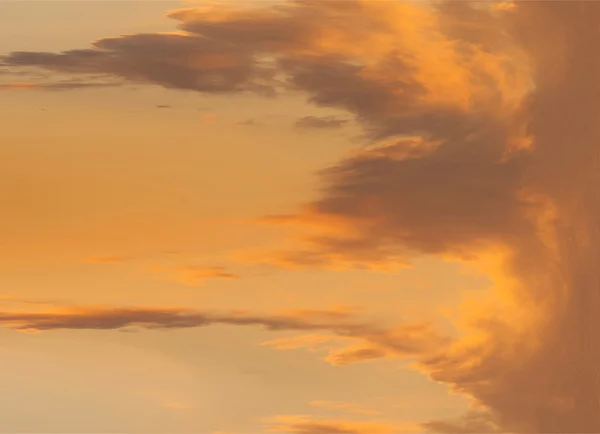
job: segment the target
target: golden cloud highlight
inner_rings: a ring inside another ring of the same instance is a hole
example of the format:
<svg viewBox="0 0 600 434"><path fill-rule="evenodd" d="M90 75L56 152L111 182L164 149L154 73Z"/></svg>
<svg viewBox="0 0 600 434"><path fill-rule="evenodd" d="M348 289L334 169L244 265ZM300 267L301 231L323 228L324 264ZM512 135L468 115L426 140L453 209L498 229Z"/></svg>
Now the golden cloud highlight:
<svg viewBox="0 0 600 434"><path fill-rule="evenodd" d="M344 361L417 353L419 369L459 393L467 394L488 410L455 423L430 422L429 428L439 431L546 433L600 431L600 349L596 342L600 321L600 284L597 262L600 257L600 153L599 149L600 59L595 53L600 43L597 22L600 4L591 2L454 2L391 2L351 0L340 2L301 0L254 8L214 5L171 12L182 32L175 34L140 34L100 39L90 48L59 53L15 52L1 58L2 67L34 68L79 75L103 74L123 81L218 94L249 92L275 96L283 89L304 93L314 105L344 110L362 125L366 142L385 145L346 158L321 173L323 186L318 197L286 221L302 223L296 245L260 256L263 260L287 267L368 268L408 263L415 255L430 254L456 258L486 269L496 282L493 298L468 305L460 340L439 346L434 355L419 335L430 336L426 328L397 331L370 330L343 327L335 333L366 340L333 359ZM41 328L140 323L151 319L144 315L126 321L120 313L99 315L5 316L0 321ZM280 430L296 432L391 432L385 428L332 426L324 422L294 421L280 424ZM266 321L245 317L234 321L282 328L289 318ZM202 317L175 317L182 324L208 321ZM318 222L318 233L306 232L308 223ZM314 330L318 326L297 320L293 323ZM160 313L153 325L167 321Z"/></svg>
<svg viewBox="0 0 600 434"><path fill-rule="evenodd" d="M234 273L228 271L223 267L209 267L189 265L172 267L157 266L151 267L150 270L156 273L159 278L170 280L190 286L202 286L209 280L236 280L240 278L240 276Z"/></svg>
<svg viewBox="0 0 600 434"><path fill-rule="evenodd" d="M409 433L413 434L423 432L418 425L404 424L398 424L379 422L360 421L339 419L319 419L304 415L282 415L268 419L267 422L271 422L267 432L294 434L396 434Z"/></svg>

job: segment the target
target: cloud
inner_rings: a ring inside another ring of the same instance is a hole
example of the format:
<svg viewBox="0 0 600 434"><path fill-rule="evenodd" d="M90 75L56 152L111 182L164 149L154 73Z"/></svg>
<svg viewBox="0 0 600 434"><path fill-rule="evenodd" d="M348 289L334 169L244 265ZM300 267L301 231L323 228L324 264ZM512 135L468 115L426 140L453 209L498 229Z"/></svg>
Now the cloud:
<svg viewBox="0 0 600 434"><path fill-rule="evenodd" d="M391 351L388 351L384 348L368 343L369 344L360 344L349 347L333 352L325 358L326 361L335 366L342 366L362 362L386 358L391 356Z"/></svg>
<svg viewBox="0 0 600 434"><path fill-rule="evenodd" d="M348 123L348 119L343 119L333 116L326 116L322 117L316 116L307 116L297 120L295 123L295 127L302 130L321 129L336 129L341 127Z"/></svg>
<svg viewBox="0 0 600 434"><path fill-rule="evenodd" d="M183 283L194 285L202 284L209 279L232 280L239 279L239 275L227 271L222 267L210 267L188 266L184 266L177 269L173 278Z"/></svg>
<svg viewBox="0 0 600 434"><path fill-rule="evenodd" d="M34 90L57 91L63 91L80 89L104 87L113 87L118 85L114 83L82 82L78 81L64 81L62 82L39 83L29 82L20 82L0 83L0 91L5 90Z"/></svg>
<svg viewBox="0 0 600 434"><path fill-rule="evenodd" d="M262 259L289 266L374 268L409 262L414 255L433 254L467 260L489 273L497 285L488 303L471 306L461 326L461 339L421 359L418 366L433 379L472 397L489 409L491 419L505 432L600 432L600 351L596 341L600 323L598 261L600 250L599 150L600 62L595 54L600 43L596 22L600 7L596 2L517 2L502 8L483 2L380 2L362 1L326 2L307 0L240 10L230 7L191 8L170 13L180 24L181 33L131 35L98 40L91 48L54 53L14 52L1 59L5 67L36 67L68 74L105 74L118 79L162 85L166 87L216 93L247 92L276 93L280 88L301 92L315 105L343 110L359 121L371 146L322 172L322 195L286 219L302 230L296 245L264 255ZM382 332L365 344L345 353L342 361L421 350L421 341L408 339L406 349ZM310 432L348 428L287 424L298 432ZM38 318L20 319L37 326Z"/></svg>
<svg viewBox="0 0 600 434"><path fill-rule="evenodd" d="M67 51L59 54L49 53L21 52L12 53L3 59L4 64L14 67L39 67L60 73L93 75L100 74L115 77L131 83L151 83L173 88L222 93L249 90L259 91L265 87L260 82L268 78L268 68L253 68L254 60L252 53L246 53L235 47L197 35L178 33L163 33L161 34L140 34L101 39L93 44L93 48Z"/></svg>
<svg viewBox="0 0 600 434"><path fill-rule="evenodd" d="M292 349L329 341L338 343L351 342L359 342L379 351L378 357L414 358L432 354L443 345L448 345L449 339L439 334L431 324L421 323L401 325L390 329L365 318L354 310L342 307L318 310L310 309L291 310L270 314L256 314L238 311L230 312L200 311L179 308L105 307L83 306L65 306L49 310L35 311L10 311L0 312L0 326L17 330L32 332L55 330L76 330L80 329L129 331L136 328L149 329L169 329L203 327L218 324L245 326L260 326L273 331L319 331L327 333L332 336L319 339L317 334L312 334L310 340L306 337L270 341L263 344L273 346L278 349ZM351 360L342 362L338 360L341 356L330 356L332 364L340 365L368 360L376 358L369 354L359 353ZM334 354L343 353L343 349Z"/></svg>
<svg viewBox="0 0 600 434"><path fill-rule="evenodd" d="M240 276L234 273L229 272L223 267L209 267L189 265L174 267L163 267L161 266L151 267L151 271L156 272L160 278L168 279L191 286L200 286L205 285L206 281L215 279L222 280L236 280L240 278Z"/></svg>
<svg viewBox="0 0 600 434"><path fill-rule="evenodd" d="M166 34L143 34L101 39L85 50L73 50L57 54L15 52L5 57L4 62L12 66L34 66L71 73L103 73L127 79L204 92L256 90L256 77L261 77L262 90L281 87L304 92L314 104L347 111L365 127L365 137L374 140L376 145L324 172L324 198L306 207L307 212L298 216L298 220L320 216L344 225L351 233L341 234L327 232L302 238L302 244L285 250L246 255L256 260L290 268L341 268L393 269L415 252L464 254L476 244L492 243L505 237L518 237L532 226L521 217L533 207L520 191L519 177L528 158L522 155L506 160L507 144L518 148L524 140L520 131L513 133L514 111L530 87L526 56L510 44L510 37L498 38L498 24L483 10L452 6L447 13L437 13L433 7L415 3L355 1L343 3L294 1L281 5L249 9L222 6L183 9L168 14L179 23L181 32ZM332 119L307 117L304 124L331 124ZM455 11L468 12L468 21Z"/></svg>
<svg viewBox="0 0 600 434"><path fill-rule="evenodd" d="M278 350L283 350L306 349L310 351L315 351L320 347L324 345L346 340L346 339L338 336L323 334L307 334L295 336L279 338L263 342L261 345L268 346Z"/></svg>
<svg viewBox="0 0 600 434"><path fill-rule="evenodd" d="M327 401L313 401L309 404L315 407L346 412L350 413L375 416L382 414L380 412L366 408L359 404L351 402Z"/></svg>
<svg viewBox="0 0 600 434"><path fill-rule="evenodd" d="M323 359L333 366L342 366L381 359L406 358L414 358L426 354L430 354L438 349L440 345L447 345L448 343L436 333L427 334L423 333L417 337L399 333L393 339L385 336L389 334L389 330L378 330L374 332L345 333L341 335L327 334L308 334L279 338L263 342L261 345L268 346L278 350L291 350L304 349L310 352L329 352ZM403 350L402 346L407 346ZM412 347L410 343L412 338Z"/></svg>
<svg viewBox="0 0 600 434"><path fill-rule="evenodd" d="M292 434L393 434L410 433L414 434L420 432L417 426L408 424L394 424L378 422L357 421L351 420L323 419L317 419L302 415L289 415L285 416L277 416L270 419L270 425L268 432L274 432Z"/></svg>
<svg viewBox="0 0 600 434"><path fill-rule="evenodd" d="M385 358L409 358L420 357L434 353L442 348L446 348L452 343L451 339L441 334L434 324L427 322L413 323L403 324L373 333L366 332L361 334L357 343L345 348L330 353L325 360L334 365L341 366L361 362Z"/></svg>
<svg viewBox="0 0 600 434"><path fill-rule="evenodd" d="M408 265L405 255L393 244L383 245L372 242L356 230L355 221L344 216L315 212L310 203L299 214L266 216L255 220L260 224L289 226L303 230L302 235L293 240L289 245L276 250L258 250L237 252L233 257L240 262L266 264L286 269L299 269L316 268L336 270L353 269L364 269L384 271L393 271Z"/></svg>
<svg viewBox="0 0 600 434"><path fill-rule="evenodd" d="M322 175L324 183L322 198L308 205L298 214L264 221L271 224L294 223L302 229L309 227L311 232L303 235L298 247L254 256L258 260L288 267L369 268L374 269L404 266L415 253L465 256L472 252L533 231L535 223L525 218L542 205L524 192L520 177L528 160L527 155L502 162L504 138L499 131L492 130L470 144L456 138L437 145L412 138L400 139L382 146L370 147L326 170Z"/></svg>
<svg viewBox="0 0 600 434"><path fill-rule="evenodd" d="M0 313L0 325L11 329L33 331L90 329L109 330L137 327L149 329L168 329L198 327L220 324L256 326L262 326L270 330L333 330L342 333L371 328L368 323L356 322L351 314L339 309L323 310L306 310L290 311L272 315L254 315L242 312L223 313L194 311L189 309L169 308L119 308L87 307L67 307L62 309L38 312L26 312L16 311Z"/></svg>
<svg viewBox="0 0 600 434"><path fill-rule="evenodd" d="M217 5L183 9L169 13L169 17L179 22L179 32L134 34L100 39L89 48L69 50L59 53L37 52L12 52L1 59L4 65L13 68L39 68L60 73L109 76L129 82L158 84L170 88L219 93L252 91L272 93L281 87L307 92L312 101L319 105L343 108L367 120L387 123L391 117L429 121L433 114L413 109L409 106L454 105L458 97L463 105L484 96L501 96L500 88L508 88L518 93L521 84L502 71L503 58L478 49L479 45L465 41L450 45L429 8L418 4L398 4L351 0L342 6L328 2L298 1L251 9L237 9L233 6ZM448 122L453 115L450 108L438 121ZM413 22L412 26L401 25L407 18ZM503 81L494 76L498 72Z"/></svg>
<svg viewBox="0 0 600 434"><path fill-rule="evenodd" d="M392 359L419 358L436 354L439 349L446 348L452 344L452 340L441 333L434 324L427 322L408 323L390 327L360 328L352 330L342 329L329 334L309 334L280 338L261 343L279 350L292 350L302 348L312 352L329 350L328 355L323 359L334 366L340 366L381 359Z"/></svg>
<svg viewBox="0 0 600 434"><path fill-rule="evenodd" d="M503 432L498 429L498 424L490 414L484 411L470 411L469 413L455 420L442 420L427 422L421 425L423 429L427 432L446 434L471 434L498 433Z"/></svg>

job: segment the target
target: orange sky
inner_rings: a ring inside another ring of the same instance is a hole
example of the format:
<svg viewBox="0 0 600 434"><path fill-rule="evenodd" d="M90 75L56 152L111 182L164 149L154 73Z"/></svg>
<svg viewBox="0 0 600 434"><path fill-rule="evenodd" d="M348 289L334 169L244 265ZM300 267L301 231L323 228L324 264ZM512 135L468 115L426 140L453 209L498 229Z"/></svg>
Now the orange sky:
<svg viewBox="0 0 600 434"><path fill-rule="evenodd" d="M596 74L594 18L600 11L594 3L507 3L282 0L278 1L187 3L152 1L0 2L0 119L0 196L4 205L0 218L0 333L4 341L0 432L56 432L361 434L523 432L598 432L600 423L595 363L600 361L595 344L598 280L592 270L597 257L595 111Z"/></svg>

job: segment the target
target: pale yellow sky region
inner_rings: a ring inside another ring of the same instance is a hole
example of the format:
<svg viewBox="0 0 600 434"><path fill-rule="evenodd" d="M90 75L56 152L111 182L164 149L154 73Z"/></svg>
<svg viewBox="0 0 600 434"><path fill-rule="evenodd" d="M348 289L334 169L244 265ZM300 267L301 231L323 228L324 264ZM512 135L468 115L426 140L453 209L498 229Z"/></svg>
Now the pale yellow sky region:
<svg viewBox="0 0 600 434"><path fill-rule="evenodd" d="M600 65L598 61L600 2L486 2L366 0L176 1L43 1L0 1L0 201L0 330L2 349L0 433L400 434L405 433L600 433L600 304L599 138Z"/></svg>

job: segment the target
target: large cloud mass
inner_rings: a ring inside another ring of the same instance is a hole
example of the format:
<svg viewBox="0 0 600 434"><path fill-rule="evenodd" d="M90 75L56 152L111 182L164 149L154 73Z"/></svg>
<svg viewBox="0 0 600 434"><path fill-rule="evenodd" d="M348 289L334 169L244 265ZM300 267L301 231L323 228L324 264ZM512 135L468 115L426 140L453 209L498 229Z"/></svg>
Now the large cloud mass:
<svg viewBox="0 0 600 434"><path fill-rule="evenodd" d="M286 265L373 267L407 261L415 254L440 254L474 260L490 254L496 260L489 270L498 283L496 303L471 314L463 338L420 360L420 367L431 377L475 398L490 411L488 419L468 416L469 426L492 431L492 423L510 432L600 432L600 349L596 341L600 320L600 276L596 268L600 253L599 139L600 61L595 52L600 44L598 2L525 2L500 8L490 3L443 2L434 4L351 0L336 2L306 0L239 10L226 7L184 9L170 14L180 22L181 33L131 35L99 40L91 48L55 53L16 52L3 57L4 68L37 67L65 74L102 74L128 82L143 82L203 92L256 92L275 94L287 89L302 92L317 105L343 109L360 121L373 145L325 171L322 195L295 215L270 217L269 221L309 227L300 247L273 253L266 259ZM380 345L337 355L345 361L383 354ZM447 431L449 425L440 422L429 427Z"/></svg>

